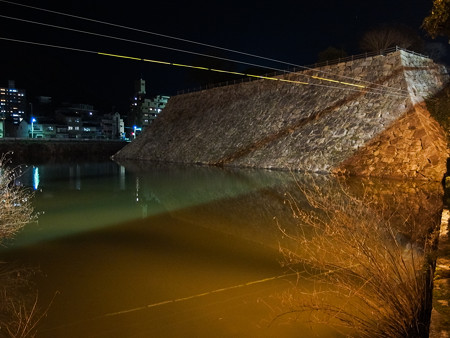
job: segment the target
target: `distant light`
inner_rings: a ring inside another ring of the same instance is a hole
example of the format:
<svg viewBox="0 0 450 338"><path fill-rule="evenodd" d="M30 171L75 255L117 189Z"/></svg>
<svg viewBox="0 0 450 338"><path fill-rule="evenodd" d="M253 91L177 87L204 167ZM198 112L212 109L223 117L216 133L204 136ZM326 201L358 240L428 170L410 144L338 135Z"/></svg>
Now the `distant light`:
<svg viewBox="0 0 450 338"><path fill-rule="evenodd" d="M39 168L37 167L33 167L33 189L36 190L38 189L40 182L39 172Z"/></svg>
<svg viewBox="0 0 450 338"><path fill-rule="evenodd" d="M37 122L35 121L37 120L33 117L31 121L33 123Z"/></svg>

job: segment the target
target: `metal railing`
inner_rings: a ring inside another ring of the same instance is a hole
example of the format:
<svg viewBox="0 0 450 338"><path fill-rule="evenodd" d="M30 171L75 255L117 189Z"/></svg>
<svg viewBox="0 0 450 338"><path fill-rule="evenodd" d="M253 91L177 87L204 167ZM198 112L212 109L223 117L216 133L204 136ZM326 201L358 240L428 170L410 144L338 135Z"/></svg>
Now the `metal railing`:
<svg viewBox="0 0 450 338"><path fill-rule="evenodd" d="M412 51L396 46L381 50L376 52L364 53L336 59L322 62L313 64L313 65L303 67L299 67L303 69L306 68L318 68L330 65L362 59L377 56L385 56L391 53L401 50L417 56L428 58L428 56Z"/></svg>
<svg viewBox="0 0 450 338"><path fill-rule="evenodd" d="M292 67L284 71L279 71L263 74L260 76L268 77L272 77L277 76L288 73L292 73L306 70L311 69L315 69L327 66L363 59L371 57L380 56L385 56L389 54L393 53L397 51L404 51L410 54L422 57L428 58L428 56L412 51L396 46L389 48L376 52L364 53L336 59L313 64L304 66ZM225 82L214 83L208 84L193 88L182 90L177 91L177 95L189 93L231 85L259 80L259 78L255 77L248 77L248 76L233 80L223 81Z"/></svg>

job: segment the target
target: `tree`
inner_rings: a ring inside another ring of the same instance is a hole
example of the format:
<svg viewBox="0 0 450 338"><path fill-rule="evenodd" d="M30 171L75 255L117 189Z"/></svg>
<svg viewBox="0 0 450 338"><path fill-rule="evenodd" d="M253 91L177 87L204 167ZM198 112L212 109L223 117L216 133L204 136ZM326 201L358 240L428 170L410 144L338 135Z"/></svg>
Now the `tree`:
<svg viewBox="0 0 450 338"><path fill-rule="evenodd" d="M445 36L450 37L450 0L433 0L433 6L431 12L424 20L422 24L422 28L434 39L438 36Z"/></svg>
<svg viewBox="0 0 450 338"><path fill-rule="evenodd" d="M336 48L331 46L329 46L329 47L322 51L318 53L318 61L319 63L332 60L337 60L337 59L346 57L347 55L346 51L341 48L341 49Z"/></svg>
<svg viewBox="0 0 450 338"><path fill-rule="evenodd" d="M399 47L421 52L423 43L416 31L409 27L404 25L381 25L379 27L366 32L360 41L360 48L366 52L377 52L385 50L389 48L398 46Z"/></svg>
<svg viewBox="0 0 450 338"><path fill-rule="evenodd" d="M33 193L28 189L22 187L15 184L15 181L18 177L18 169L9 167L8 165L10 161L8 158L9 154L0 154L0 246L3 241L12 237L22 229L26 224L30 223L36 219L36 215L33 213L34 209L31 200Z"/></svg>

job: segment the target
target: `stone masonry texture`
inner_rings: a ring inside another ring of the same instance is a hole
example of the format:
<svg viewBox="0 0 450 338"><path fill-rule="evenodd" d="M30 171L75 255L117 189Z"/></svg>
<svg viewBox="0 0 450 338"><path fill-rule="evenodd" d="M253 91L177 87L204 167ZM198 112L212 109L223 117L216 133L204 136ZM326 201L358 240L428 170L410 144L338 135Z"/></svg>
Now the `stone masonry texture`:
<svg viewBox="0 0 450 338"><path fill-rule="evenodd" d="M427 111L424 101L442 88L449 78L444 67L436 64L430 59L403 51L397 51L390 54L351 61L330 66L276 76L282 80L291 80L310 84L304 84L263 79L220 87L172 97L163 112L147 130L135 140L114 155L116 161L126 159L212 165L277 169L383 177L425 179L437 181L442 179L448 155L444 131ZM362 84L365 88L346 85L342 82ZM324 81L319 78L326 78L337 82Z"/></svg>

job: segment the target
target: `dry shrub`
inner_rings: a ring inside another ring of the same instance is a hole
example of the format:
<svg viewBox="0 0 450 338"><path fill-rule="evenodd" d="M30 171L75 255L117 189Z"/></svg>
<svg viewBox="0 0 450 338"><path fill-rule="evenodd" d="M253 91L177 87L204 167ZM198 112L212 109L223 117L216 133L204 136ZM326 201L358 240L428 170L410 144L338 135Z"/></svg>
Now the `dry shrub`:
<svg viewBox="0 0 450 338"><path fill-rule="evenodd" d="M20 186L15 185L16 178L20 175L19 169L8 167L8 159L7 155L2 155L0 158L0 243L7 239L11 238L27 224L35 220L36 215L33 215L33 207L31 203L32 193L30 190Z"/></svg>
<svg viewBox="0 0 450 338"><path fill-rule="evenodd" d="M37 292L33 289L33 284L29 281L34 273L33 269L18 267L14 267L10 264L6 263L0 263L0 337L7 337L15 338L24 337L33 337L36 335L37 325L46 312L39 309Z"/></svg>
<svg viewBox="0 0 450 338"><path fill-rule="evenodd" d="M9 264L4 262L0 262L0 337L35 337L37 324L46 312L38 310L38 298L30 280L33 270L26 268L14 268ZM20 174L19 168L10 168L7 154L0 156L0 243L4 243L4 241L11 238L26 225L36 220L36 216L33 212L33 207L31 203L32 193L30 190L15 184L16 180Z"/></svg>
<svg viewBox="0 0 450 338"><path fill-rule="evenodd" d="M280 248L285 259L283 263L292 270L297 271L300 278L314 283L314 292L303 292L299 285L283 295L283 312L278 318L286 316L294 317L300 314L309 314L311 321L317 324L326 323L348 334L348 329L357 337L419 337L428 336L431 272L427 254L430 250L431 232L421 236L405 235L405 224L415 230L422 227L411 227L414 220L403 212L397 212L395 206L385 204L380 200L365 194L356 198L338 181L329 182L324 185L313 184L309 186L297 183L308 203L306 207L297 203L298 199L289 194L287 200L299 225L295 230L284 228L279 224L283 237ZM433 222L428 227L436 227Z"/></svg>

